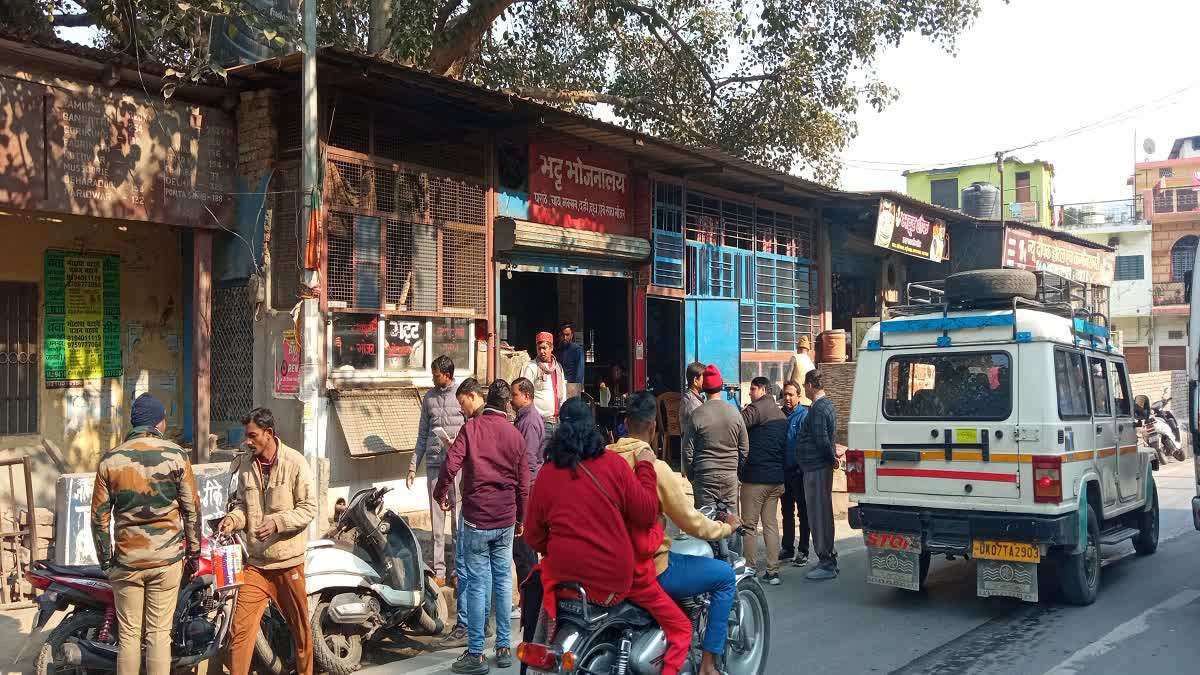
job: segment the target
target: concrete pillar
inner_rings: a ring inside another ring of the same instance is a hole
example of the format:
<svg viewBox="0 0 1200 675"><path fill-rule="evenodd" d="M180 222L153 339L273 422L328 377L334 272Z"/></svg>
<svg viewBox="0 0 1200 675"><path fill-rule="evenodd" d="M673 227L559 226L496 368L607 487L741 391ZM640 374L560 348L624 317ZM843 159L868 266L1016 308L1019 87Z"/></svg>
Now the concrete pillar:
<svg viewBox="0 0 1200 675"><path fill-rule="evenodd" d="M212 303L213 279L213 231L205 229L195 229L193 233L193 302L194 318L193 323L192 356L194 372L193 393L194 434L195 462L208 463L210 453L211 371Z"/></svg>

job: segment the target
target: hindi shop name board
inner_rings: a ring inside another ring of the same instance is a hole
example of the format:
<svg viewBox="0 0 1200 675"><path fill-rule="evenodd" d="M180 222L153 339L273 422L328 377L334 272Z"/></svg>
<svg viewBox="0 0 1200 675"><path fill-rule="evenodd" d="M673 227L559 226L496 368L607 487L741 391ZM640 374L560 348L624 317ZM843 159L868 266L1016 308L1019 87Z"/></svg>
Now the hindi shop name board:
<svg viewBox="0 0 1200 675"><path fill-rule="evenodd" d="M233 212L232 186L236 159L236 136L232 118L220 110L170 100L152 99L94 87L75 91L46 86L46 173L50 188L43 208L88 216L156 222L191 227L216 227Z"/></svg>
<svg viewBox="0 0 1200 675"><path fill-rule="evenodd" d="M888 199L880 199L880 204L874 245L882 248L938 263L949 259L949 236L946 224L942 219L927 217Z"/></svg>
<svg viewBox="0 0 1200 675"><path fill-rule="evenodd" d="M1115 268L1115 256L1114 252L1088 248L1072 242L1056 239L1046 234L1019 227L1010 227L1005 230L1002 266L1006 268L1049 272L1077 282L1111 287L1114 280Z"/></svg>
<svg viewBox="0 0 1200 675"><path fill-rule="evenodd" d="M44 331L45 343L43 361L46 388L63 388L83 385L86 380L120 377L123 372L120 317L120 258L113 255L89 255L47 250L44 259L45 300Z"/></svg>
<svg viewBox="0 0 1200 675"><path fill-rule="evenodd" d="M609 234L626 235L631 234L628 162L594 152L582 151L542 141L531 141L529 148L530 170L529 187L530 195L529 212L531 220L540 223Z"/></svg>

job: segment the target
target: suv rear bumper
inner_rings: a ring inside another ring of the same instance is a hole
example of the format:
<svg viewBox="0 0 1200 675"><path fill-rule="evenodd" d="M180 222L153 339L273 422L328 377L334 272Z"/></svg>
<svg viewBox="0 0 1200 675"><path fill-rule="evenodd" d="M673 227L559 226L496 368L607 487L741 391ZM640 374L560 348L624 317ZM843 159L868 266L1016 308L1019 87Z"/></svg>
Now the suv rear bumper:
<svg viewBox="0 0 1200 675"><path fill-rule="evenodd" d="M1072 513L1050 516L980 511L968 511L864 504L849 508L849 522L852 528L921 535L924 549L932 552L965 554L970 551L972 539L990 539L1062 546L1074 546L1078 538L1078 517Z"/></svg>

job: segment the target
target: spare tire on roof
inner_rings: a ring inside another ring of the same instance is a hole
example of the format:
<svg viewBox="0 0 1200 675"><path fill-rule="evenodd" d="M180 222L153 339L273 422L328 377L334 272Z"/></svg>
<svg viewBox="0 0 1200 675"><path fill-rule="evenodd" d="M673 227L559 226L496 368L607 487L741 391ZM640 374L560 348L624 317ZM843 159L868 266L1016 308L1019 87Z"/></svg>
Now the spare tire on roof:
<svg viewBox="0 0 1200 675"><path fill-rule="evenodd" d="M1037 281L1034 273L1023 270L999 269L989 269L955 273L945 279L945 292L946 300L951 303L959 303L988 300L1010 300L1015 297L1030 299L1037 299Z"/></svg>

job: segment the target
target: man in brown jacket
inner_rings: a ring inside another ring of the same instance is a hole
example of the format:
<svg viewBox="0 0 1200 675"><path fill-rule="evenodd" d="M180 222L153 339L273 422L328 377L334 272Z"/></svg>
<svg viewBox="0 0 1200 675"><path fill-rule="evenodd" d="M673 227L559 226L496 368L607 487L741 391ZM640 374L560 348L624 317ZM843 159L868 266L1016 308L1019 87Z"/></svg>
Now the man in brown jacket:
<svg viewBox="0 0 1200 675"><path fill-rule="evenodd" d="M313 675L313 653L305 584L304 563L307 540L306 529L316 515L316 504L311 474L306 458L277 439L273 414L267 408L255 408L243 418L245 435L253 455L241 454L231 464L231 498L220 530L224 535L244 531L247 556L244 584L240 590L233 620L230 648L230 672L234 675L248 675L254 644L268 600L274 601L289 624L296 650L296 672L300 675Z"/></svg>

